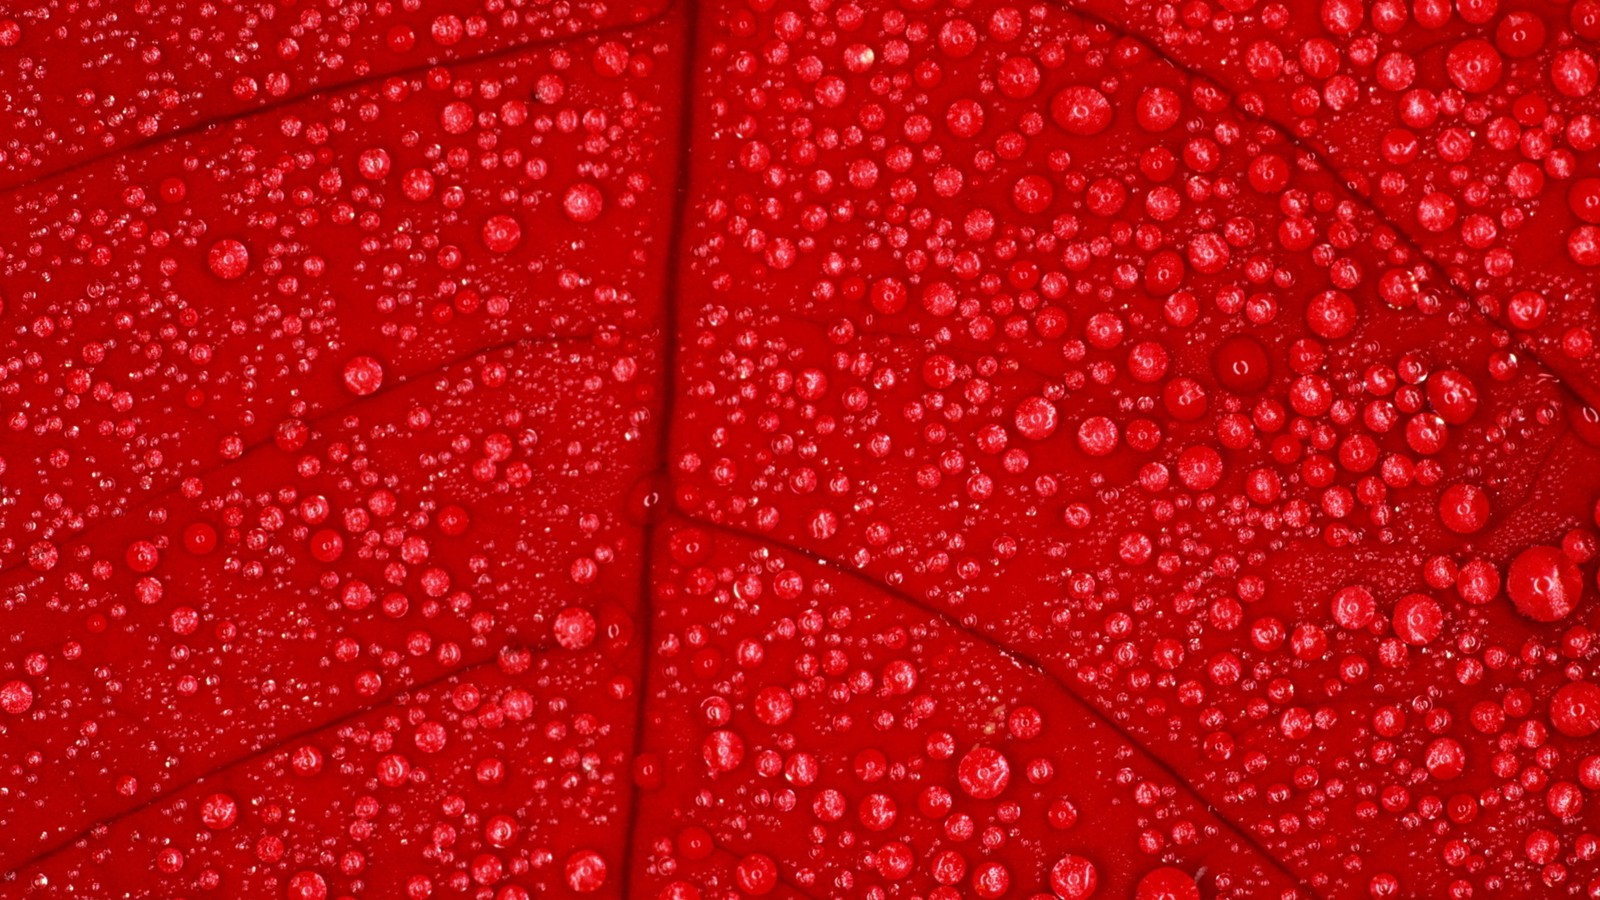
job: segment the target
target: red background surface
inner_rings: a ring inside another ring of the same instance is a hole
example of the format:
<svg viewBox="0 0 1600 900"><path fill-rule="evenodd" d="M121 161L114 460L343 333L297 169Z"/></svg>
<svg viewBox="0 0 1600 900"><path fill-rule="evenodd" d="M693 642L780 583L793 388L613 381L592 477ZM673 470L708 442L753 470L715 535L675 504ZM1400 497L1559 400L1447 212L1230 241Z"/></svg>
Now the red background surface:
<svg viewBox="0 0 1600 900"><path fill-rule="evenodd" d="M1600 3L1414 2L1075 4L864 0L136 3L27 4L0 11L0 341L0 897L1032 897L1600 897L1595 601L1600 379L1593 267L1600 262Z"/></svg>

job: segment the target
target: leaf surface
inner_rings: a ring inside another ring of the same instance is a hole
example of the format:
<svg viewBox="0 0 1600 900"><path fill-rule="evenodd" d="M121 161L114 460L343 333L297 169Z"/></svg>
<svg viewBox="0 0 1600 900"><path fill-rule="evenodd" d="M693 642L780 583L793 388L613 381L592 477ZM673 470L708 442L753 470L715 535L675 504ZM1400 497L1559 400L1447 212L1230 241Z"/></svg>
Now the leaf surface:
<svg viewBox="0 0 1600 900"><path fill-rule="evenodd" d="M1345 3L1300 12L1273 5L676 2L42 7L0 14L0 98L10 125L0 176L16 215L0 237L0 587L9 635L0 673L0 895L23 897L1062 897L1586 896L1598 883L1591 793L1600 785L1593 609L1600 432L1594 384L1595 5Z"/></svg>

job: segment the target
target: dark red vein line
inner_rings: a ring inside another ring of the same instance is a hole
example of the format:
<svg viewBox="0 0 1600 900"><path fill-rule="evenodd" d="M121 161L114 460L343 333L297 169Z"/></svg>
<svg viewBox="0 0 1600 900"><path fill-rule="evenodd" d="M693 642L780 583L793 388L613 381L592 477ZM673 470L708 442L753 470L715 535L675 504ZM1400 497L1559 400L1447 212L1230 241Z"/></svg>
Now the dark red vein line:
<svg viewBox="0 0 1600 900"><path fill-rule="evenodd" d="M1305 881L1243 827L1215 806L1183 775L1141 740L1103 712L1040 659L1025 651L1013 647L985 631L967 626L940 607L804 547L781 538L754 534L743 529L679 511L674 514L691 523L739 540L766 545L798 556L826 570L888 595L936 619L951 630L978 642L1052 683L1128 746L1136 748L1174 783L1183 786L1209 812L1232 831L1265 861L1289 879L1314 900L1320 897Z"/></svg>
<svg viewBox="0 0 1600 900"><path fill-rule="evenodd" d="M242 756L212 767L193 777L164 789L135 805L105 818L97 820L71 835L63 837L13 865L0 876L0 883L14 883L18 876L73 846L100 828L108 828L125 819L135 816L166 802L185 791L225 773L264 759L292 744L316 734L337 729L394 702L399 696L417 693L467 676L478 669L497 662L493 655L483 659L475 660L422 682L404 686L329 721L313 724L288 734L271 739L267 745Z"/></svg>
<svg viewBox="0 0 1600 900"><path fill-rule="evenodd" d="M689 207L694 119L697 97L694 90L698 47L699 10L697 0L684 0L682 15L682 68L679 85L679 129L675 139L678 153L665 267L661 401L656 435L658 460L653 477L658 485L667 485L675 401L678 389L677 357L683 262L687 255L683 246ZM619 897L628 898L633 884L634 850L641 818L643 796L631 768L644 750L650 693L650 676L654 644L653 572L661 524L669 498L660 495L643 531L643 550L637 610L641 662L636 682L638 701L634 729L633 751L629 761L630 798L623 838Z"/></svg>
<svg viewBox="0 0 1600 900"><path fill-rule="evenodd" d="M324 96L356 90L391 79L419 76L439 67L456 68L499 61L533 49L623 33L653 26L672 14L675 4L669 2L662 11L637 21L615 24L567 35L536 39L479 55L447 60L438 59L399 69L380 72L299 94L276 99L260 105L201 120L170 131L80 159L62 168L39 172L13 185L0 186L0 194L14 193L26 190L48 181L66 178L84 169L117 157L126 157L171 141L180 141L208 130L260 115L264 115Z"/></svg>

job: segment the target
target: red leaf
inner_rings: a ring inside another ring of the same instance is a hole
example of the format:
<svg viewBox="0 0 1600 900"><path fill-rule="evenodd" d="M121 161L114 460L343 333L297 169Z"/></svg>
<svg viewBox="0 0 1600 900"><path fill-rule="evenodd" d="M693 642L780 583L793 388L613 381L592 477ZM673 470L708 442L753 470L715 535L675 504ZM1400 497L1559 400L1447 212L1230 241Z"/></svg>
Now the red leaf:
<svg viewBox="0 0 1600 900"><path fill-rule="evenodd" d="M1600 259L1595 5L1398 4L1036 4L652 2L47 6L0 13L1 183L17 215L1 237L0 576L9 632L0 678L0 892L21 897L847 896L1370 897L1591 896L1600 886L1593 791L1600 787L1594 599L1600 424L1592 268Z"/></svg>

